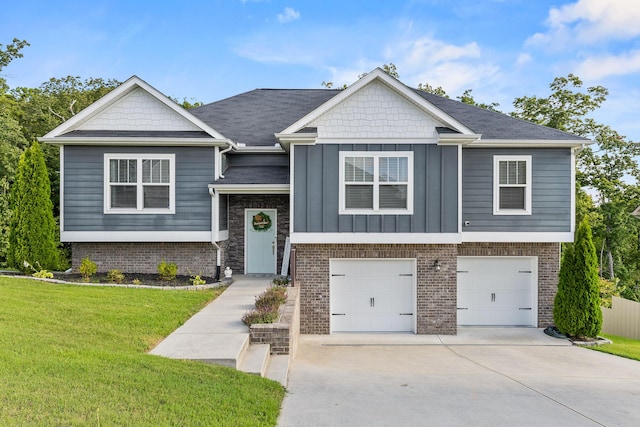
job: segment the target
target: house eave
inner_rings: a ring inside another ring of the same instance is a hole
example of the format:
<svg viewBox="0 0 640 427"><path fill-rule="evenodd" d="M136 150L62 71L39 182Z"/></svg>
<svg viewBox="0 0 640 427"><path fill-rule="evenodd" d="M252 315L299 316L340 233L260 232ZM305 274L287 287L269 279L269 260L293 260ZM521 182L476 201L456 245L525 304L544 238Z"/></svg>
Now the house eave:
<svg viewBox="0 0 640 427"><path fill-rule="evenodd" d="M214 184L208 184L208 188L219 194L290 194L290 184Z"/></svg>
<svg viewBox="0 0 640 427"><path fill-rule="evenodd" d="M490 148L508 147L529 148L547 148L551 147L566 148L576 148L595 143L589 140L539 140L535 139L527 140L517 140L481 139L477 140L465 145L467 147Z"/></svg>
<svg viewBox="0 0 640 427"><path fill-rule="evenodd" d="M211 147L220 146L236 146L233 142L227 139L191 138L172 138L150 137L84 137L80 138L76 137L39 137L38 141L48 144L60 146L67 145L94 146L123 146L127 145L134 146L207 146Z"/></svg>

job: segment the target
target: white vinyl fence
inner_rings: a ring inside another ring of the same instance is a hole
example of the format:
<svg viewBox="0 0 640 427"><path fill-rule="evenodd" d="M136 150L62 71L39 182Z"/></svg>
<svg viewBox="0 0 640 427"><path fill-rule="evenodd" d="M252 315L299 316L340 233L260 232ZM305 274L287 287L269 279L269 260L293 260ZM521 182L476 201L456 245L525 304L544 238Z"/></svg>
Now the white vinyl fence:
<svg viewBox="0 0 640 427"><path fill-rule="evenodd" d="M602 332L604 333L640 340L640 303L613 296L612 299L612 308L608 308L602 307L603 319Z"/></svg>

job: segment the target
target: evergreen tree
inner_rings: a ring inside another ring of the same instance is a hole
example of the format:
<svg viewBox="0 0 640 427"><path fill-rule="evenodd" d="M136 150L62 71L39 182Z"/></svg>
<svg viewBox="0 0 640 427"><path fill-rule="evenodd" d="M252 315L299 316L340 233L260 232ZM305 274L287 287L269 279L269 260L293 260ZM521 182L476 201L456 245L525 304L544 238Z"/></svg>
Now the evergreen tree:
<svg viewBox="0 0 640 427"><path fill-rule="evenodd" d="M27 269L24 265L25 261L40 268L49 270L57 268L59 263L59 256L56 241L56 227L53 215L53 207L50 197L50 184L43 153L39 144L36 142L20 156L15 180L11 190L11 207L12 213L10 225L8 260L10 266L22 270Z"/></svg>
<svg viewBox="0 0 640 427"><path fill-rule="evenodd" d="M602 327L602 314L600 306L599 281L596 250L592 240L591 229L587 220L583 219L580 223L576 235L576 242L572 245L567 245L563 257L559 275L558 291L555 298L554 307L554 320L559 330L565 334L577 337L596 337Z"/></svg>

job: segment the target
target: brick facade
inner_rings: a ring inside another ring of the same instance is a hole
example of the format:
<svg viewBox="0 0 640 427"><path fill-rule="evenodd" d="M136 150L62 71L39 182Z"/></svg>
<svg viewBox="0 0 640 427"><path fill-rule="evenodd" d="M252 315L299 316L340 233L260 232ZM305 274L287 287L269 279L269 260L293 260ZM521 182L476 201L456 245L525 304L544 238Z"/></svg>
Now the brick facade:
<svg viewBox="0 0 640 427"><path fill-rule="evenodd" d="M185 243L172 243L72 243L72 271L77 272L83 258L87 256L96 263L99 272L106 272L112 269L118 269L126 273L157 273L157 266L163 259L167 262L177 263L179 275L201 274L205 276L214 277L216 270L216 248L210 243L203 242Z"/></svg>
<svg viewBox="0 0 640 427"><path fill-rule="evenodd" d="M335 244L296 244L296 286L300 286L301 321L300 328L302 334L328 334L330 330L329 259L334 258L411 258L417 260L417 306L416 321L418 334L456 334L456 267L457 245L393 245ZM435 271L434 264L437 259L441 267L440 271Z"/></svg>
<svg viewBox="0 0 640 427"><path fill-rule="evenodd" d="M300 329L303 334L328 334L330 330L330 281L329 260L333 258L411 258L417 260L417 302L416 325L418 334L455 334L457 330L457 256L538 256L538 327L544 327L553 324L553 302L557 288L560 244L556 243L467 243L460 245L386 245L344 244L296 244L296 273L295 284L300 287L301 320ZM434 264L437 259L441 267L440 271L434 270Z"/></svg>
<svg viewBox="0 0 640 427"><path fill-rule="evenodd" d="M235 274L244 274L245 252L245 209L277 209L277 273L279 273L282 262L282 256L284 252L285 241L289 234L289 195L229 195L229 238L226 244L226 252L225 256L226 260L222 268L229 266Z"/></svg>

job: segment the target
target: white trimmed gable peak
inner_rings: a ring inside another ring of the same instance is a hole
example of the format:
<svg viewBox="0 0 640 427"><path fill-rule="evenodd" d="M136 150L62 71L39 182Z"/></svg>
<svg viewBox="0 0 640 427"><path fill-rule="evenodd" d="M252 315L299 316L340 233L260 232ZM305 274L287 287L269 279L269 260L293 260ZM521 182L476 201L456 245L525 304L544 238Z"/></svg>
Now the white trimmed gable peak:
<svg viewBox="0 0 640 427"><path fill-rule="evenodd" d="M318 139L345 139L426 140L439 141L438 128L448 128L473 139L480 137L464 125L417 94L412 90L379 68L377 68L307 115L277 135L279 137L294 134L305 128L316 128Z"/></svg>
<svg viewBox="0 0 640 427"><path fill-rule="evenodd" d="M178 105L169 98L136 76L133 76L103 97L54 129L44 136L43 140L59 137L69 132L76 130L141 131L204 131L215 139L225 140L225 137Z"/></svg>

